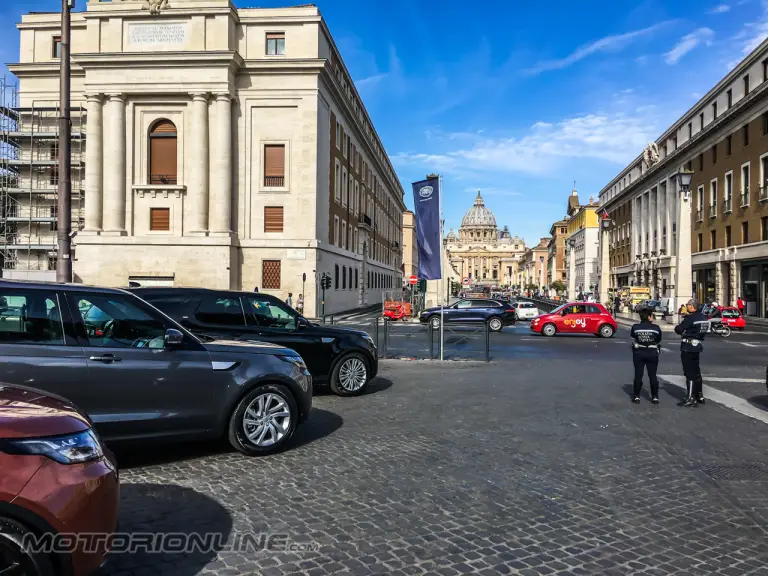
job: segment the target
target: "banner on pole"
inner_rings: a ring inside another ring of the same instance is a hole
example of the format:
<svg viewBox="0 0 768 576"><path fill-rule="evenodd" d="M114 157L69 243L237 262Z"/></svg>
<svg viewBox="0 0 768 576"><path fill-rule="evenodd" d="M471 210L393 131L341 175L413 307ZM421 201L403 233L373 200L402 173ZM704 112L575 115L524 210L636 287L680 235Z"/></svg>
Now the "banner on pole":
<svg viewBox="0 0 768 576"><path fill-rule="evenodd" d="M441 279L441 245L439 192L440 182L438 177L434 177L412 184L413 191L419 261L418 266L418 277L429 280Z"/></svg>

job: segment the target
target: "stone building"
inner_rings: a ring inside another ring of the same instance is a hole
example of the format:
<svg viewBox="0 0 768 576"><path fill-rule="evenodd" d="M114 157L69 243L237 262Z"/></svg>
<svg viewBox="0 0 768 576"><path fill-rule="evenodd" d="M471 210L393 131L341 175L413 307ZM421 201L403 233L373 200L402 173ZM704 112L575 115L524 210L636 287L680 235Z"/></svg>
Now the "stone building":
<svg viewBox="0 0 768 576"><path fill-rule="evenodd" d="M125 286L130 282L259 290L281 297L305 291L305 313L316 316L319 305L318 281L322 272L332 275L332 287L325 297L327 313L379 302L382 290L401 286L403 190L325 22L316 7L234 9L229 0L174 0L154 14L143 0L88 1L86 10L72 15L72 106L83 110L84 216L75 246L75 280L93 284ZM9 66L19 80L19 109L58 98L60 15L53 13L24 14L20 25L20 62Z"/></svg>
<svg viewBox="0 0 768 576"><path fill-rule="evenodd" d="M506 226L500 232L493 212L486 207L479 191L474 203L464 216L457 234L451 229L445 238L446 277L459 281L466 276L473 285L504 286L512 286L514 269L517 261L526 249L524 241L517 236L513 237Z"/></svg>
<svg viewBox="0 0 768 576"><path fill-rule="evenodd" d="M402 244L403 262L403 273L405 280L412 276L418 276L418 266L419 260L417 239L415 214L409 210L403 212Z"/></svg>
<svg viewBox="0 0 768 576"><path fill-rule="evenodd" d="M547 268L547 286L550 286L553 282L558 281L567 282L567 269L565 260L565 256L567 240L567 232L568 218L553 223L550 229L550 240L548 245Z"/></svg>
<svg viewBox="0 0 768 576"><path fill-rule="evenodd" d="M597 288L598 282L599 232L598 203L590 197L589 202L584 205L580 204L576 188L570 195L567 208L568 212L567 228L568 286L568 297L573 299L583 292L594 292Z"/></svg>
<svg viewBox="0 0 768 576"><path fill-rule="evenodd" d="M733 305L740 294L747 300L747 315L768 316L768 196L766 182L768 170L768 67L768 41L764 41L655 141L600 192L600 202L615 223L608 235L612 285L648 286L655 297L671 297L673 307L693 296ZM690 191L680 190L677 174L681 170L693 171Z"/></svg>
<svg viewBox="0 0 768 576"><path fill-rule="evenodd" d="M551 238L547 237L541 239L535 247L529 248L520 256L516 264L517 268L517 277L514 285L518 286L520 290L524 291L530 289L533 293L537 290L543 291L548 286L547 267L547 260Z"/></svg>

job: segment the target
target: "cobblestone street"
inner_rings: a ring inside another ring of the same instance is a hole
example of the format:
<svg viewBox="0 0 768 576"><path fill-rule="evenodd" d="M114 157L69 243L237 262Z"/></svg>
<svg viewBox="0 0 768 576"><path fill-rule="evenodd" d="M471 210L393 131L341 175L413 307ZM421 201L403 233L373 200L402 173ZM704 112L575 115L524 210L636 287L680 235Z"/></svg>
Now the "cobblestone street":
<svg viewBox="0 0 768 576"><path fill-rule="evenodd" d="M710 402L705 408L681 411L675 405L678 387L663 385L661 407L630 405L624 388L607 374L627 375L627 365L610 362L553 363L543 368L533 362L480 364L385 361L372 393L356 399L318 395L312 420L285 454L252 460L212 446L120 451L123 491L120 530L132 532L220 532L232 543L244 532L284 533L295 546L317 545L314 551L236 551L225 545L217 554L113 554L104 574L236 575L241 574L444 574L767 574L768 468L766 425Z"/></svg>

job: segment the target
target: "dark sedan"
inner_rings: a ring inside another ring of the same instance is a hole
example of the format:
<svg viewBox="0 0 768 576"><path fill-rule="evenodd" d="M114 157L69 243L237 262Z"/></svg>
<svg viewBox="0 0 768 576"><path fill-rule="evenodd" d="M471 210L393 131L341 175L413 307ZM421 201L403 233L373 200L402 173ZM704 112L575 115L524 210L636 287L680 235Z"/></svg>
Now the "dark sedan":
<svg viewBox="0 0 768 576"><path fill-rule="evenodd" d="M346 396L362 394L371 379L376 375L378 367L376 347L371 337L364 331L332 326L313 324L276 297L262 293L186 288L147 288L132 289L135 293L179 322L186 328L197 335L243 341L255 340L269 342L290 348L299 353L306 363L316 383L327 383L335 394Z"/></svg>
<svg viewBox="0 0 768 576"><path fill-rule="evenodd" d="M485 299L465 299L444 308L443 314L445 322L486 322L491 331L501 331L505 325L515 325L515 309L508 303ZM441 307L433 307L423 311L420 315L420 323L430 323L433 329L439 329L441 320Z"/></svg>

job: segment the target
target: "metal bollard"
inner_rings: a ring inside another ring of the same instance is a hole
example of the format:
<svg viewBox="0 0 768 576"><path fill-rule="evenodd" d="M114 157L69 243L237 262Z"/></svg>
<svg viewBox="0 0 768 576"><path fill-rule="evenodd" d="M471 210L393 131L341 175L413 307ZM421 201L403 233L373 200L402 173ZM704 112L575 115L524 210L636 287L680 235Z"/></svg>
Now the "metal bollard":
<svg viewBox="0 0 768 576"><path fill-rule="evenodd" d="M434 359L433 351L434 345L434 339L433 330L430 322L427 323L428 331L427 336L428 340L429 350L429 358L430 360Z"/></svg>
<svg viewBox="0 0 768 576"><path fill-rule="evenodd" d="M377 349L380 349L379 336L379 320L381 320L377 317L374 322L375 326L375 342Z"/></svg>
<svg viewBox="0 0 768 576"><path fill-rule="evenodd" d="M386 358L388 353L389 335L389 328L390 322L384 320L384 341L383 354L383 358Z"/></svg>
<svg viewBox="0 0 768 576"><path fill-rule="evenodd" d="M490 361L490 331L489 326L487 322L485 322L485 361L488 362Z"/></svg>

